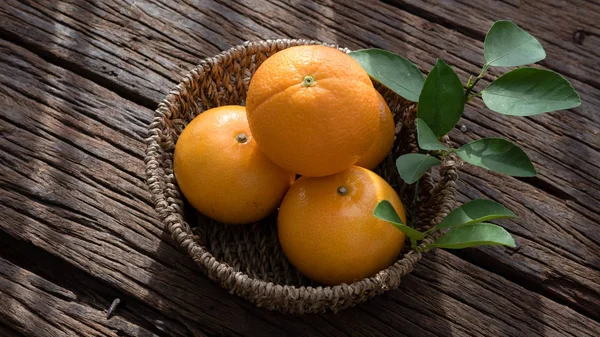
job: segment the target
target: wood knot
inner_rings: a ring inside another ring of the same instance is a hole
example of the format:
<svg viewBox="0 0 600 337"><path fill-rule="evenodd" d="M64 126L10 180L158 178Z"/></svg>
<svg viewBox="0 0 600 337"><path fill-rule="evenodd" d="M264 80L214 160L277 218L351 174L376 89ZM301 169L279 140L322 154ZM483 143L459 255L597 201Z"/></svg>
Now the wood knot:
<svg viewBox="0 0 600 337"><path fill-rule="evenodd" d="M586 36L586 32L582 29L577 29L573 34L573 41L577 44L582 45L584 41Z"/></svg>

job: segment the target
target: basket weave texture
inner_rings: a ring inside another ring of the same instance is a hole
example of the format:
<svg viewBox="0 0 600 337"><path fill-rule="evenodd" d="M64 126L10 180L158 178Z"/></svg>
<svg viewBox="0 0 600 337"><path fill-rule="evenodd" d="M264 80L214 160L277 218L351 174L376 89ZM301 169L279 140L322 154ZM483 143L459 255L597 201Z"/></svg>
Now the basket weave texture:
<svg viewBox="0 0 600 337"><path fill-rule="evenodd" d="M199 214L187 204L177 186L173 172L173 153L178 136L186 125L202 111L222 105L243 105L251 76L264 60L278 51L295 45L320 44L337 47L316 41L280 39L245 43L211 58L205 59L182 80L161 102L149 127L145 160L148 186L151 192L156 210L165 227L180 248L187 252L208 276L233 294L243 297L260 307L295 314L323 312L329 310L336 312L398 287L403 276L411 272L414 265L422 258L422 253L411 250L409 244L394 264L373 276L352 283L333 286L321 286L305 278L292 266L283 254L277 238L276 215L272 215L258 223L244 226L226 225L218 223ZM426 173L419 183L418 201L415 205L414 187L404 184L396 171L394 158L402 154L418 151L415 138L416 105L403 99L384 87L375 85L388 103L396 121L396 140L392 151L376 171L396 189L407 209L409 221L422 231L436 224L452 210L454 206L458 164L454 156L445 157L435 179L432 173ZM427 237L423 243L432 242L433 237Z"/></svg>

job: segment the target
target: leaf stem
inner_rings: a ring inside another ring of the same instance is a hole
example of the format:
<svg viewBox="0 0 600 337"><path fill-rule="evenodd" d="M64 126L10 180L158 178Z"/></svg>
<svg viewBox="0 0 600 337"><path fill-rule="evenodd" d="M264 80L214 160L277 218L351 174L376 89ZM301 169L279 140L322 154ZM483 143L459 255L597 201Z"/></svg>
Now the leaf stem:
<svg viewBox="0 0 600 337"><path fill-rule="evenodd" d="M482 95L482 92L476 92L478 93L474 93L467 97L467 102L468 102L474 98Z"/></svg>
<svg viewBox="0 0 600 337"><path fill-rule="evenodd" d="M473 75L471 75L468 80L467 83L466 88L467 86L467 88L471 86L473 78Z"/></svg>
<svg viewBox="0 0 600 337"><path fill-rule="evenodd" d="M433 232L437 230L437 228L435 227L433 227L429 229L424 232L425 235L428 235Z"/></svg>
<svg viewBox="0 0 600 337"><path fill-rule="evenodd" d="M413 202L414 203L416 204L417 200L418 202L419 185L420 179L416 181L415 188Z"/></svg>
<svg viewBox="0 0 600 337"><path fill-rule="evenodd" d="M479 75L473 80L472 81L472 76L469 78L465 92L465 98L467 102L474 97L473 95L470 99L469 96L472 90L475 86L483 77L485 73L489 66L487 62L483 67Z"/></svg>

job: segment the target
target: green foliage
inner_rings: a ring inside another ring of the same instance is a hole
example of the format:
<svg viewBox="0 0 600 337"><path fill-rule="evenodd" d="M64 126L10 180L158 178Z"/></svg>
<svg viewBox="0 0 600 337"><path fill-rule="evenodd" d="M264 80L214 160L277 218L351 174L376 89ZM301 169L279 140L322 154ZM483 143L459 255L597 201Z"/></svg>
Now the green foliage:
<svg viewBox="0 0 600 337"><path fill-rule="evenodd" d="M364 49L350 52L349 55L355 59L365 70L372 78L381 83L405 99L412 101L417 102L424 83L423 75L415 65L405 58L401 56L382 49Z"/></svg>
<svg viewBox="0 0 600 337"><path fill-rule="evenodd" d="M427 232L445 229L451 229L443 234L432 244L424 248L442 248L455 249L487 245L504 245L515 248L515 242L511 235L501 227L494 224L482 222L495 219L508 218L515 218L516 215L501 205L490 200L477 199L464 204L453 211L437 226ZM419 240L423 240L426 234L402 223L400 218L389 201L383 199L376 207L373 213L377 218L390 222L409 237L413 249L417 245Z"/></svg>
<svg viewBox="0 0 600 337"><path fill-rule="evenodd" d="M424 120L418 118L416 119L417 127L418 143L420 148L425 150L438 151L447 151L451 149L442 144L437 136L433 132Z"/></svg>
<svg viewBox="0 0 600 337"><path fill-rule="evenodd" d="M464 109L465 101L463 87L461 82L454 70L450 67L442 60L438 59L435 66L426 78L419 100L417 117L425 121L429 127L438 138L452 130L461 117Z"/></svg>
<svg viewBox="0 0 600 337"><path fill-rule="evenodd" d="M536 175L535 169L525 152L516 145L509 141L501 138L483 138L461 146L456 152L462 160L470 164L488 169L496 172L519 177L531 177Z"/></svg>
<svg viewBox="0 0 600 337"><path fill-rule="evenodd" d="M488 67L516 67L534 63L544 59L547 55L538 40L510 21L498 21L492 25L486 36L484 44L484 56L486 61L477 77L471 76L464 87L454 70L439 58L425 81L415 65L401 56L377 49L360 50L351 54L367 71L372 77L408 100L419 102L416 122L417 138L421 153L406 154L399 157L396 164L400 177L408 184L416 183L423 174L433 167L441 163L440 158L455 153L466 163L504 174L520 177L530 177L536 175L536 170L525 152L515 144L502 138L483 138L453 149L447 147L438 140L453 129L461 118L465 103L479 96L491 110L505 115L526 116L576 107L581 104L581 99L569 82L557 73L539 68L522 68L513 70L501 76L480 92L474 92L478 83L484 77ZM437 231L446 231L439 239L426 248L436 247L453 249L487 245L503 245L515 247L514 238L500 226L484 222L496 219L516 217L514 213L492 200L475 200L466 203L452 212L435 227L423 234L402 223L389 202L385 201L378 204L373 214L379 218L390 222L408 235L413 246L427 234Z"/></svg>
<svg viewBox="0 0 600 337"><path fill-rule="evenodd" d="M491 200L479 199L470 201L455 209L442 220L436 227L437 229L454 228L475 223L479 223L496 219L507 218L516 218L515 214L500 204Z"/></svg>
<svg viewBox="0 0 600 337"><path fill-rule="evenodd" d="M500 77L488 86L482 93L482 98L489 109L506 115L525 116L534 115L564 109L574 108L581 104L580 97L568 81L560 75L552 71L534 68L520 68L509 72Z"/></svg>
<svg viewBox="0 0 600 337"><path fill-rule="evenodd" d="M379 202L373 212L374 216L382 220L389 222L408 236L411 242L412 247L415 247L418 240L424 240L425 235L417 230L404 224L390 202L387 200L383 200Z"/></svg>
<svg viewBox="0 0 600 337"><path fill-rule="evenodd" d="M491 66L508 67L525 65L534 63L544 59L546 56L545 52L539 41L511 21L497 21L491 27L486 36L484 44L484 55L487 65Z"/></svg>
<svg viewBox="0 0 600 337"><path fill-rule="evenodd" d="M440 160L432 156L425 154L411 153L413 154L406 154L399 157L396 162L397 169L400 176L406 183L411 184L419 180L420 177L432 167L440 164L442 162Z"/></svg>
<svg viewBox="0 0 600 337"><path fill-rule="evenodd" d="M477 223L458 227L451 230L444 234L429 247L434 247L450 249L457 249L487 245L503 245L514 248L516 245L514 240L510 234L503 228L495 224L483 223Z"/></svg>

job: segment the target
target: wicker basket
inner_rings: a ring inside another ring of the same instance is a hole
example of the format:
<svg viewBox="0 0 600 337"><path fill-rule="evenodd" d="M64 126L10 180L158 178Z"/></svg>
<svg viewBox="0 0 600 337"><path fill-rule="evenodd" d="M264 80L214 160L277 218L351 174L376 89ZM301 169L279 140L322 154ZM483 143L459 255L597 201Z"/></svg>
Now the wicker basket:
<svg viewBox="0 0 600 337"><path fill-rule="evenodd" d="M329 310L338 311L357 304L400 285L401 277L409 273L423 255L407 248L393 265L371 277L353 283L328 287L315 284L301 275L286 259L278 242L275 214L256 224L241 226L229 226L215 222L197 213L186 203L177 187L173 172L173 153L176 141L183 128L197 115L206 109L227 104L243 104L252 74L267 57L290 46L309 44L324 44L318 41L298 40L271 40L256 42L246 42L214 57L203 60L197 67L188 73L180 84L172 90L160 104L149 127L145 160L148 185L153 197L155 208L169 233L181 248L186 251L208 276L230 292L246 299L261 307L288 313L314 313ZM457 164L453 157L444 158L436 180L428 173L420 181L418 206L414 204L414 186L407 186L399 179L395 166L395 158L404 153L417 152L414 123L416 106L383 87L377 86L389 105L396 121L396 140L392 152L376 171L396 189L407 208L409 221L422 230L439 222L454 206ZM425 241L430 243L433 238L428 237Z"/></svg>

